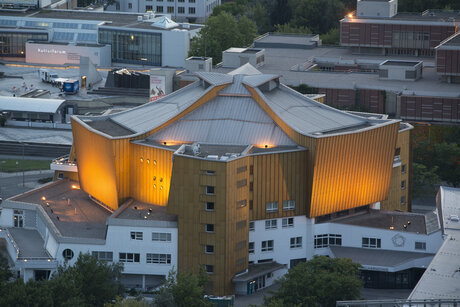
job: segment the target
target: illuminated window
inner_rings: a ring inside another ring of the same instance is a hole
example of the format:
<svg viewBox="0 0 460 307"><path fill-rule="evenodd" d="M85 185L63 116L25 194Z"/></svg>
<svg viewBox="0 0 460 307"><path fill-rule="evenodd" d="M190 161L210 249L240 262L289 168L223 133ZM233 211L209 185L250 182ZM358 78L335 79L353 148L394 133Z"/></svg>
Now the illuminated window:
<svg viewBox="0 0 460 307"><path fill-rule="evenodd" d="M131 239L136 240L143 240L143 232L131 232L130 235Z"/></svg>
<svg viewBox="0 0 460 307"><path fill-rule="evenodd" d="M266 205L266 212L274 212L278 211L278 202L267 202Z"/></svg>
<svg viewBox="0 0 460 307"><path fill-rule="evenodd" d="M65 249L62 254L64 259L69 260L71 260L74 256L74 252L70 249Z"/></svg>
<svg viewBox="0 0 460 307"><path fill-rule="evenodd" d="M156 184L155 185L154 183L153 188L156 189Z"/></svg>
<svg viewBox="0 0 460 307"><path fill-rule="evenodd" d="M159 254L147 253L146 256L146 263L161 264L171 264L171 254Z"/></svg>
<svg viewBox="0 0 460 307"><path fill-rule="evenodd" d="M158 241L171 242L171 233L164 233L156 232L152 232L152 241Z"/></svg>
<svg viewBox="0 0 460 307"><path fill-rule="evenodd" d="M286 200L284 201L283 202L283 210L294 210L295 208L295 201L293 200Z"/></svg>
<svg viewBox="0 0 460 307"><path fill-rule="evenodd" d="M206 245L205 248L205 253L208 254L213 254L214 252L214 246L212 245Z"/></svg>
<svg viewBox="0 0 460 307"><path fill-rule="evenodd" d="M290 238L290 248L301 248L302 246L302 237L294 237Z"/></svg>
<svg viewBox="0 0 460 307"><path fill-rule="evenodd" d="M156 160L153 160L153 163L156 167L157 161Z"/></svg>
<svg viewBox="0 0 460 307"><path fill-rule="evenodd" d="M213 233L214 231L214 224L206 224L205 227L205 231L209 233Z"/></svg>
<svg viewBox="0 0 460 307"><path fill-rule="evenodd" d="M274 241L272 240L268 240L266 241L262 241L261 244L261 250L262 252L266 252L273 251L274 249Z"/></svg>
<svg viewBox="0 0 460 307"><path fill-rule="evenodd" d="M282 227L284 228L289 227L293 227L294 225L294 218L283 218L282 221Z"/></svg>
<svg viewBox="0 0 460 307"><path fill-rule="evenodd" d="M148 165L150 163L150 159L148 159L146 161Z"/></svg>
<svg viewBox="0 0 460 307"><path fill-rule="evenodd" d="M120 262L131 263L139 263L140 261L140 254L138 253L119 253L119 260Z"/></svg>
<svg viewBox="0 0 460 307"><path fill-rule="evenodd" d="M140 162L143 163L143 157L140 157Z"/></svg>
<svg viewBox="0 0 460 307"><path fill-rule="evenodd" d="M379 238L371 238L363 237L362 240L362 247L371 248L381 248L381 239Z"/></svg>
<svg viewBox="0 0 460 307"><path fill-rule="evenodd" d="M273 220L266 220L265 223L265 229L276 229L277 227L277 220L275 219L271 219Z"/></svg>
<svg viewBox="0 0 460 307"><path fill-rule="evenodd" d="M24 227L24 214L23 210L14 210L13 219L14 224L13 222L14 227L16 227L20 228Z"/></svg>

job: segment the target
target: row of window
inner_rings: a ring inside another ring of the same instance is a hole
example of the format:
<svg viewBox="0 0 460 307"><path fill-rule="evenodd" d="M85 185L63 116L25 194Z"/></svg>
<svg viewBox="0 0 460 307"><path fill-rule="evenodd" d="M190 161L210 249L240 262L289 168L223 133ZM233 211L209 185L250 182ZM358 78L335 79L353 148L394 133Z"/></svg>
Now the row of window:
<svg viewBox="0 0 460 307"><path fill-rule="evenodd" d="M320 234L314 236L314 248L324 248L330 246L341 246L342 244L342 235L338 234Z"/></svg>
<svg viewBox="0 0 460 307"><path fill-rule="evenodd" d="M269 252L274 251L274 240L267 240L261 242L261 252ZM291 237L290 240L290 247L291 249L296 248L301 248L302 246L302 237ZM248 247L248 252L250 253L254 253L255 251L255 243L253 242L249 242Z"/></svg>
<svg viewBox="0 0 460 307"><path fill-rule="evenodd" d="M283 211L292 210L296 209L295 208L295 201L293 200L287 200L283 201ZM266 205L266 212L277 212L278 210L278 202L276 201L272 202L267 202Z"/></svg>
<svg viewBox="0 0 460 307"><path fill-rule="evenodd" d="M171 264L171 254L146 253L146 263L157 264ZM140 263L140 254L138 253L119 253L119 261L125 263Z"/></svg>
<svg viewBox="0 0 460 307"><path fill-rule="evenodd" d="M171 233L152 232L152 241L158 241L171 242ZM133 231L129 233L132 240L143 240L143 232L135 232Z"/></svg>
<svg viewBox="0 0 460 307"><path fill-rule="evenodd" d="M282 228L285 228L294 227L294 218L292 217L288 218L282 218ZM273 219L269 220L266 220L265 223L265 228L266 230L271 229L276 229L278 224L277 221L277 219ZM249 224L249 231L254 231L255 229L255 223L254 221L250 221Z"/></svg>
<svg viewBox="0 0 460 307"><path fill-rule="evenodd" d="M178 7L177 9L177 13L180 14L185 14L185 7ZM189 7L188 10L188 14L196 14L196 8L194 7ZM156 6L156 12L160 13L164 13L164 7L162 6ZM174 7L172 6L167 6L167 13L174 13ZM151 5L146 5L145 10L147 11L151 11L153 10L153 6Z"/></svg>

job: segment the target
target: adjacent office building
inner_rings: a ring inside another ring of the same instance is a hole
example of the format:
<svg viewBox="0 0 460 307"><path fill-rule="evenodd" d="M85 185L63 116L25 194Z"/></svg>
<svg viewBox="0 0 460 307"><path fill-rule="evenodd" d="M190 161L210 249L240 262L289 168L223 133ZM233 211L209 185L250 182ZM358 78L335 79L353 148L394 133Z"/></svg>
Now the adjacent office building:
<svg viewBox="0 0 460 307"><path fill-rule="evenodd" d="M4 11L0 13L0 57L7 59L37 63L41 63L43 55L56 55L56 64L71 63L79 63L79 56L90 56L95 63L110 66L107 56L106 46L110 46L112 62L156 66L183 67L190 47L190 39L200 31L201 25L181 24L173 21L166 15L122 13L108 12L104 13L87 11L55 10L26 11L16 12Z"/></svg>
<svg viewBox="0 0 460 307"><path fill-rule="evenodd" d="M266 75L247 64L228 74L201 72L196 74L198 81L158 100L123 112L105 116L72 116L74 143L69 157L57 160L52 165L59 180L43 188L3 201L1 222L9 253L24 278L48 276L56 264L66 259L72 264L79 252L89 252L103 260L125 262L124 279L127 284L145 288L158 285L162 276L175 266L180 271L196 271L203 267L212 279L206 291L219 295L236 293L248 294L270 285L289 268L318 254L334 257L350 257L365 265L370 284L378 287L380 278L391 280L406 276L404 288L413 285L439 246L440 229L424 216L410 213L386 213L377 209L410 211L409 153L410 125L383 116L340 111L301 95L279 82L280 75ZM388 262L388 257L376 257L383 252L395 257L404 256L403 262ZM33 249L24 249L29 238L36 238ZM384 271L387 275L381 276L374 271ZM403 287L392 282L391 287Z"/></svg>
<svg viewBox="0 0 460 307"><path fill-rule="evenodd" d="M428 10L421 13L398 13L397 9L398 5L398 0L357 0L357 10L353 13L348 14L340 22L340 45L352 47L354 52L359 53L367 53L389 55L435 56L435 47L445 39L452 35L457 31L460 24L460 18L458 12L448 12L436 10Z"/></svg>

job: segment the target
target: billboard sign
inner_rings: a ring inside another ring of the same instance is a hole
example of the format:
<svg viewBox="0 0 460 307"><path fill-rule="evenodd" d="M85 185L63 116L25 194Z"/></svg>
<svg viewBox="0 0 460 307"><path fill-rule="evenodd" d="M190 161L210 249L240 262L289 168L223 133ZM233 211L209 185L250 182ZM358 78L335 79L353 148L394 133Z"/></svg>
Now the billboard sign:
<svg viewBox="0 0 460 307"><path fill-rule="evenodd" d="M151 75L150 78L150 102L155 101L165 96L165 76L157 76Z"/></svg>

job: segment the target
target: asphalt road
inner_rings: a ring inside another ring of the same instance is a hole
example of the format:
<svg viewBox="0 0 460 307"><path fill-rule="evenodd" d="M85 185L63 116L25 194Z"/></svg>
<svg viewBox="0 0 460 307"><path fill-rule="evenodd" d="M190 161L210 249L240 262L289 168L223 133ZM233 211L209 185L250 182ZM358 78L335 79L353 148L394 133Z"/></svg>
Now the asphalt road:
<svg viewBox="0 0 460 307"><path fill-rule="evenodd" d="M24 178L22 172L16 173L0 173L0 198L5 199L23 193L39 186L38 179L43 178L49 177L53 176L53 171L49 170L44 170L42 171L36 171L24 172ZM24 179L24 186L23 183L23 177Z"/></svg>

